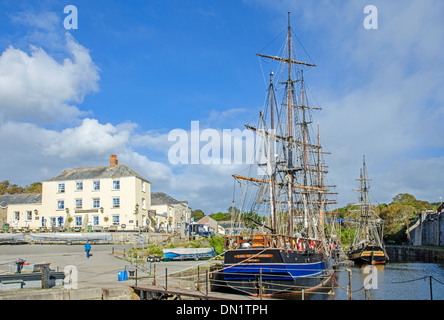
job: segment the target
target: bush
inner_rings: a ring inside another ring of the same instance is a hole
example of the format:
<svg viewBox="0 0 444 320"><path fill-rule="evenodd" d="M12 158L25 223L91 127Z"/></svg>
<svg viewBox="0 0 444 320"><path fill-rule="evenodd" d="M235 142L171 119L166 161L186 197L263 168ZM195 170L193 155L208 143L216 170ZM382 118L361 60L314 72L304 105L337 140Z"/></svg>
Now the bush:
<svg viewBox="0 0 444 320"><path fill-rule="evenodd" d="M209 241L210 246L214 247L214 249L217 254L222 254L220 253L224 252L224 237L214 236L210 238Z"/></svg>

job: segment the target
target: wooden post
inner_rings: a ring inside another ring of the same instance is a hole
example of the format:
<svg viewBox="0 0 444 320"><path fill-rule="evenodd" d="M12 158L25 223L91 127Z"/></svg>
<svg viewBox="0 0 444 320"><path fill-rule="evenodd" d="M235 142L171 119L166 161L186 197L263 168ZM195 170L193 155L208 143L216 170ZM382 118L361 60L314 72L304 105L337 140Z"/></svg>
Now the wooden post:
<svg viewBox="0 0 444 320"><path fill-rule="evenodd" d="M352 286L351 282L352 278L352 273L351 269L346 269L346 270L349 274L349 291L350 293L349 300L353 300L352 293Z"/></svg>
<svg viewBox="0 0 444 320"><path fill-rule="evenodd" d="M136 264L135 277L135 286L137 286L138 271L137 265Z"/></svg>
<svg viewBox="0 0 444 320"><path fill-rule="evenodd" d="M259 284L259 297L261 301L262 299L262 268L260 268Z"/></svg>
<svg viewBox="0 0 444 320"><path fill-rule="evenodd" d="M156 285L156 264L154 264L154 272L153 285Z"/></svg>
<svg viewBox="0 0 444 320"><path fill-rule="evenodd" d="M200 291L200 267L198 264L197 277L197 291Z"/></svg>
<svg viewBox="0 0 444 320"><path fill-rule="evenodd" d="M432 284L432 276L429 276L430 290L430 300L433 300Z"/></svg>
<svg viewBox="0 0 444 320"><path fill-rule="evenodd" d="M165 268L165 291L167 291L167 268Z"/></svg>
<svg viewBox="0 0 444 320"><path fill-rule="evenodd" d="M208 269L206 269L206 296L208 299Z"/></svg>

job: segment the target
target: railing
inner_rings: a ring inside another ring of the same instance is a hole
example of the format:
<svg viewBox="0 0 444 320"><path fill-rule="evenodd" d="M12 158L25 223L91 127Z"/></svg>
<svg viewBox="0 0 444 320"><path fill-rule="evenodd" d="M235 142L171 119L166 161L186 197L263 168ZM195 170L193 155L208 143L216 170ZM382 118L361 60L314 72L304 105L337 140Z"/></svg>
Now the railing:
<svg viewBox="0 0 444 320"><path fill-rule="evenodd" d="M256 234L254 235L246 235L226 236L224 246L226 250L243 248L243 247L247 246L251 248L279 248L294 251L304 251L310 249L316 252L322 252L323 248L322 241L313 239L289 236L288 235L274 234Z"/></svg>

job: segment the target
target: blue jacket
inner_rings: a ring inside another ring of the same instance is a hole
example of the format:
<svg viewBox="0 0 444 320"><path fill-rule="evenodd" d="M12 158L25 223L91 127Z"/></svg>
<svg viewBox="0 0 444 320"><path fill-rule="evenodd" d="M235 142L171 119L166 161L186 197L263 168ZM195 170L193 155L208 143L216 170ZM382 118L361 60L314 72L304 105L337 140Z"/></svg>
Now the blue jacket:
<svg viewBox="0 0 444 320"><path fill-rule="evenodd" d="M91 249L91 245L88 243L87 243L84 245L85 251L90 251Z"/></svg>

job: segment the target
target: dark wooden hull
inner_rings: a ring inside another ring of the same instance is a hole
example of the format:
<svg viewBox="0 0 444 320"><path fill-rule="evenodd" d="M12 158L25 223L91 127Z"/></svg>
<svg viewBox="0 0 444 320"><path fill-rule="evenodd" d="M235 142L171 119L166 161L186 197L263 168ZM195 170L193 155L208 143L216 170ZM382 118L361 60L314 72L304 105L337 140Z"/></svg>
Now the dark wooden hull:
<svg viewBox="0 0 444 320"><path fill-rule="evenodd" d="M352 260L356 264L373 264L371 265L380 264L384 264L388 261L388 257L383 249L379 246L367 246L361 249L357 249L350 251L347 255L349 260Z"/></svg>

